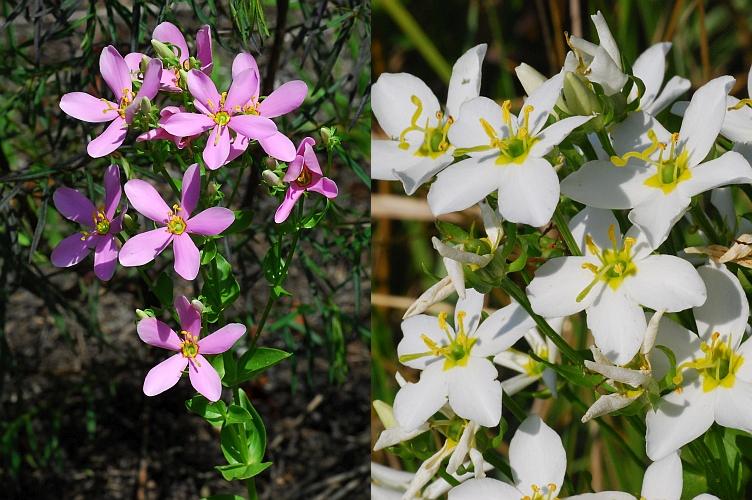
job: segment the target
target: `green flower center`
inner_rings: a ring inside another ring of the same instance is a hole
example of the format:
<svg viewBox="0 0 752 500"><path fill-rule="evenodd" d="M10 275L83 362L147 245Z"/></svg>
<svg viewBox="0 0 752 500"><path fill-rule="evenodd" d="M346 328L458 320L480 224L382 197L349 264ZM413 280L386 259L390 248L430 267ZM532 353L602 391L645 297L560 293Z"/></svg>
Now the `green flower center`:
<svg viewBox="0 0 752 500"><path fill-rule="evenodd" d="M184 336L184 340L181 343L181 352L184 357L190 359L194 359L199 353L198 337L193 335L189 332L184 330L179 333Z"/></svg>
<svg viewBox="0 0 752 500"><path fill-rule="evenodd" d="M464 319L467 314L463 311L457 312L457 332L453 334L446 321L447 313L440 313L438 317L439 327L446 335L449 343L441 345L426 335L422 333L421 338L429 351L419 353L404 355L399 358L400 362L406 362L426 356L435 356L444 358L444 363L443 368L445 371L458 366L466 366L469 360L473 345L477 342L477 338L471 337L467 335L464 325Z"/></svg>
<svg viewBox="0 0 752 500"><path fill-rule="evenodd" d="M618 167L625 166L630 158L639 159L656 168L656 173L644 181L644 185L662 190L666 194L671 193L679 183L691 179L692 173L688 166L688 153L686 149L678 152L676 146L679 139L679 133L672 134L670 148L666 159L664 155L667 145L658 141L657 136L652 128L646 133L652 144L640 152L636 151L629 152L621 156L611 156L611 162ZM658 161L649 158L655 151L660 151Z"/></svg>
<svg viewBox="0 0 752 500"><path fill-rule="evenodd" d="M420 157L428 157L434 159L444 154L448 149L450 145L447 137L448 131L454 121L452 117L449 117L445 120L442 112L437 112L436 117L439 124L435 127L430 127L428 117L422 128L417 122L423 111L423 105L421 100L417 96L411 95L411 102L417 107L411 118L411 124L400 133L399 140L399 147L404 150L409 149L410 145L406 139L407 133L415 131L422 132L424 135L423 141L414 154Z"/></svg>
<svg viewBox="0 0 752 500"><path fill-rule="evenodd" d="M615 228L613 224L609 228L609 238L612 243L612 248L600 249L595 243L590 234L586 235L586 245L590 253L599 259L600 265L589 263L582 264L582 268L591 271L594 275L594 279L576 298L577 302L581 302L600 280L606 283L614 290L618 289L626 278L637 274L637 268L633 261L631 251L635 241L632 237L624 238L622 245L618 246L615 234Z"/></svg>
<svg viewBox="0 0 752 500"><path fill-rule="evenodd" d="M726 343L721 341L719 332L713 332L710 343L704 342L699 346L705 357L696 359L680 364L676 369L677 373L672 382L678 385L683 381L683 372L689 369L694 369L699 373L702 379L703 392L709 392L720 386L726 388L730 388L734 386L736 374L744 361L744 357L735 352L731 346L731 336Z"/></svg>

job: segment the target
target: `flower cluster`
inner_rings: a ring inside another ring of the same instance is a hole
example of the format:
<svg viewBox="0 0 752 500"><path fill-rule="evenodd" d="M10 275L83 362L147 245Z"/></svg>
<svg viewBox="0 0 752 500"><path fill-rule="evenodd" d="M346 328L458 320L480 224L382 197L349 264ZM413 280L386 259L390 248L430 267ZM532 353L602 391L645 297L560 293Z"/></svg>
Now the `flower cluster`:
<svg viewBox="0 0 752 500"><path fill-rule="evenodd" d="M516 402L511 410L520 423L508 449L512 475L502 472L507 482L486 478L485 456L500 457L495 449L508 425L502 416L502 401L532 384L545 383L533 396L554 398L564 386L580 385L590 391L595 401L582 415L583 422L610 413L629 416L645 433L646 455L655 462L646 469L641 498L679 498L682 490L681 448L699 439L714 424L752 434L752 343L745 339L750 307L736 271L749 253L747 227L738 219L728 186L751 183L752 101L729 96L735 78L721 75L699 87L688 102L676 102L669 111L682 117L678 132L665 128L668 107L691 87L687 80L676 76L663 85L670 43L656 43L629 65L624 60L601 12L592 16L598 35L598 43L566 35L569 51L561 71L549 79L524 63L515 70L527 94L515 116L511 98L500 103L479 95L485 44L470 49L454 64L445 108L421 80L409 74L382 74L373 87L373 112L386 137L372 140L373 177L384 180L400 180L407 194L424 193L435 217L478 206L486 234L438 220L433 245L443 260L448 275L419 297L404 316L398 352L400 364L419 371L418 380L401 382L392 407L380 400L373 403L386 428L376 446L423 462L414 475L373 466L374 498L436 498L448 491L449 499L557 499L565 483L566 457L558 435L537 416L525 418ZM562 333L576 323L595 341L589 352L574 348ZM484 316L485 296L498 287L510 297L512 303ZM453 325L445 313L430 317L424 312L457 291ZM704 244L691 250L712 257L706 263L682 253L688 235ZM426 459L416 451L429 431L439 450ZM702 195L710 191L723 220L709 220ZM635 498L625 492L604 492L568 498ZM517 342L524 337L530 349L521 351ZM509 379L499 366L520 373Z"/></svg>

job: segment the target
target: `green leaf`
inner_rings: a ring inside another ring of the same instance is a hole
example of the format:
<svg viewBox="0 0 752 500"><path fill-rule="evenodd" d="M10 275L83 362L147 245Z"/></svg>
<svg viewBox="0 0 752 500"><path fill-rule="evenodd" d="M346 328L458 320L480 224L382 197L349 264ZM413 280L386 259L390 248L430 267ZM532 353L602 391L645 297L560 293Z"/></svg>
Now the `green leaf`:
<svg viewBox="0 0 752 500"><path fill-rule="evenodd" d="M205 397L198 395L186 401L186 406L188 410L199 415L213 425L218 427L222 425L226 417L226 406L224 402L220 400L211 404Z"/></svg>
<svg viewBox="0 0 752 500"><path fill-rule="evenodd" d="M173 300L173 286L172 279L168 276L166 272L162 272L154 283L153 292L163 307L171 307Z"/></svg>
<svg viewBox="0 0 752 500"><path fill-rule="evenodd" d="M227 425L236 424L243 424L252 423L253 418L252 417L248 410L236 404L232 404L228 409L226 419L225 421Z"/></svg>
<svg viewBox="0 0 752 500"><path fill-rule="evenodd" d="M272 465L272 462L262 462L264 463L248 464L237 464L218 466L215 467L222 475L224 479L228 481L248 479L257 475Z"/></svg>

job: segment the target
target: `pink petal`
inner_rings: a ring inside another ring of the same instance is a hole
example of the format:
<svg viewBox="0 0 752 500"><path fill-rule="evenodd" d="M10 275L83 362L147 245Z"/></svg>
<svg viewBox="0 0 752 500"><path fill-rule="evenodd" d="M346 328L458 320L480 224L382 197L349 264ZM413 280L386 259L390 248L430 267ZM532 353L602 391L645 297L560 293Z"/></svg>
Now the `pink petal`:
<svg viewBox="0 0 752 500"><path fill-rule="evenodd" d="M224 352L231 348L235 343L246 331L246 327L238 323L232 323L223 327L199 341L199 351L204 354L219 354Z"/></svg>
<svg viewBox="0 0 752 500"><path fill-rule="evenodd" d="M66 187L60 187L53 193L53 201L56 208L64 217L87 227L92 227L93 222L93 218L96 213L96 209L92 202L82 194L76 190Z"/></svg>
<svg viewBox="0 0 752 500"><path fill-rule="evenodd" d="M233 79L237 78L243 71L250 70L255 74L256 78L255 83L251 89L251 97L256 98L259 96L260 90L259 86L260 74L255 58L251 54L245 53L240 53L234 58L232 66L232 75Z"/></svg>
<svg viewBox="0 0 752 500"><path fill-rule="evenodd" d="M132 90L132 83L129 69L123 58L114 46L110 45L103 49L100 58L100 71L103 78L118 100L123 96L124 92Z"/></svg>
<svg viewBox="0 0 752 500"><path fill-rule="evenodd" d="M201 172L197 163L190 165L184 174L182 184L182 188L181 207L185 213L183 217L190 217L190 215L196 207L200 198L201 176Z"/></svg>
<svg viewBox="0 0 752 500"><path fill-rule="evenodd" d="M305 137L300 143L296 151L297 155L303 156L307 145L310 145L311 147L315 146L316 142L315 141L312 137Z"/></svg>
<svg viewBox="0 0 752 500"><path fill-rule="evenodd" d="M160 120L161 127L171 134L180 137L185 137L200 134L216 126L214 121L206 115L195 113L179 112Z"/></svg>
<svg viewBox="0 0 752 500"><path fill-rule="evenodd" d="M150 60L147 66L144 76L142 85L134 101L140 97L145 97L151 100L156 96L159 90L160 86L162 71L162 64L160 60L155 58Z"/></svg>
<svg viewBox="0 0 752 500"><path fill-rule="evenodd" d="M148 396L155 396L173 387L179 380L188 363L188 359L181 354L175 354L166 360L155 366L147 374L143 386L143 392Z"/></svg>
<svg viewBox="0 0 752 500"><path fill-rule="evenodd" d="M100 99L83 92L71 92L62 96L59 106L65 113L74 118L91 123L98 123L111 121L118 117L117 108L116 104L106 100ZM112 109L107 109L109 104Z"/></svg>
<svg viewBox="0 0 752 500"><path fill-rule="evenodd" d="M147 263L151 261L166 248L171 241L173 235L164 228L158 228L134 236L127 240L123 245L119 253L119 261L122 266L127 267L139 266Z"/></svg>
<svg viewBox="0 0 752 500"><path fill-rule="evenodd" d="M288 164L288 168L283 179L286 182L292 182L296 180L300 175L302 171L303 167L304 160L302 155L297 155L293 161Z"/></svg>
<svg viewBox="0 0 752 500"><path fill-rule="evenodd" d="M140 339L149 345L175 351L180 351L182 346L179 336L165 323L155 318L146 318L139 321L137 325L137 332Z"/></svg>
<svg viewBox="0 0 752 500"><path fill-rule="evenodd" d="M323 175L322 171L319 164L318 159L313 149L312 145L306 143L305 147L304 154L305 165L310 171L318 174Z"/></svg>
<svg viewBox="0 0 752 500"><path fill-rule="evenodd" d="M212 80L205 74L196 70L190 70L187 79L188 88L193 97L212 113L219 111L220 96Z"/></svg>
<svg viewBox="0 0 752 500"><path fill-rule="evenodd" d="M120 182L120 171L118 166L113 164L106 169L104 175L105 199L105 214L109 220L112 220L118 207L121 197L122 192Z"/></svg>
<svg viewBox="0 0 752 500"><path fill-rule="evenodd" d="M152 38L161 42L173 44L179 53L176 54L181 62L187 59L190 55L186 41L180 30L173 24L169 22L161 22L155 29L153 33Z"/></svg>
<svg viewBox="0 0 752 500"><path fill-rule="evenodd" d="M268 155L281 161L288 162L294 160L296 156L295 146L289 138L283 134L278 132L268 137L259 139L258 141L262 148Z"/></svg>
<svg viewBox="0 0 752 500"><path fill-rule="evenodd" d="M221 396L221 380L218 374L208 361L200 353L189 363L188 367L190 380L195 390L212 402L218 401Z"/></svg>
<svg viewBox="0 0 752 500"><path fill-rule="evenodd" d="M51 261L54 266L59 267L70 267L80 262L89 254L90 250L86 237L82 241L83 233L76 233L67 237L60 242L53 251L51 255Z"/></svg>
<svg viewBox="0 0 752 500"><path fill-rule="evenodd" d="M225 109L234 112L239 112L241 107L251 99L252 95L252 88L254 81L257 86L257 76L252 70L247 70L234 77L225 101Z"/></svg>
<svg viewBox="0 0 752 500"><path fill-rule="evenodd" d="M178 296L174 302L174 306L177 312L180 321L181 329L189 332L197 337L200 335L201 327L201 313L194 307L192 305L185 296Z"/></svg>
<svg viewBox="0 0 752 500"><path fill-rule="evenodd" d="M234 160L247 150L250 141L247 137L237 134L233 140L230 147L230 151L227 159L225 163L228 163Z"/></svg>
<svg viewBox="0 0 752 500"><path fill-rule="evenodd" d="M116 150L124 142L128 128L126 120L118 116L112 122L100 135L89 143L87 147L87 152L91 157L96 158L105 156Z"/></svg>
<svg viewBox="0 0 752 500"><path fill-rule="evenodd" d="M323 177L318 180L307 187L307 190L319 193L330 199L335 198L338 193L338 189L336 183L332 180L326 177Z"/></svg>
<svg viewBox="0 0 752 500"><path fill-rule="evenodd" d="M306 84L302 81L298 80L287 82L275 90L267 97L262 101L259 107L259 111L262 116L273 118L286 114L298 108L304 100L307 94L308 89Z"/></svg>
<svg viewBox="0 0 752 500"><path fill-rule="evenodd" d="M174 269L176 273L186 280L191 281L195 279L198 274L200 262L199 251L187 232L176 236L173 240L174 262Z"/></svg>
<svg viewBox="0 0 752 500"><path fill-rule="evenodd" d="M224 164L229 156L231 140L228 127L222 127L216 126L209 135L203 153L203 158L208 168L212 170L216 170ZM216 134L219 129L219 135Z"/></svg>
<svg viewBox="0 0 752 500"><path fill-rule="evenodd" d="M233 115L227 125L235 131L244 136L255 140L273 135L277 130L276 125L270 120L264 117L253 115Z"/></svg>
<svg viewBox="0 0 752 500"><path fill-rule="evenodd" d="M219 234L230 226L235 220L234 212L226 208L220 207L211 207L197 214L190 219L186 221L187 231L193 234L197 234L205 236L211 236Z"/></svg>
<svg viewBox="0 0 752 500"><path fill-rule="evenodd" d="M203 25L198 31L196 35L196 42L197 58L201 63L201 71L208 75L212 73L213 65L211 29L208 25Z"/></svg>
<svg viewBox="0 0 752 500"><path fill-rule="evenodd" d="M97 242L94 257L94 271L96 276L103 281L109 281L112 277L115 271L117 261L118 251L115 239L112 235L103 235L96 238Z"/></svg>
<svg viewBox="0 0 752 500"><path fill-rule="evenodd" d="M124 189L127 197L131 205L139 212L150 219L159 223L166 224L170 214L171 210L153 186L147 182L140 179L133 179L125 183Z"/></svg>
<svg viewBox="0 0 752 500"><path fill-rule="evenodd" d="M304 191L292 183L288 188L282 203L277 210L274 217L275 223L283 223L288 217L298 199L300 198Z"/></svg>

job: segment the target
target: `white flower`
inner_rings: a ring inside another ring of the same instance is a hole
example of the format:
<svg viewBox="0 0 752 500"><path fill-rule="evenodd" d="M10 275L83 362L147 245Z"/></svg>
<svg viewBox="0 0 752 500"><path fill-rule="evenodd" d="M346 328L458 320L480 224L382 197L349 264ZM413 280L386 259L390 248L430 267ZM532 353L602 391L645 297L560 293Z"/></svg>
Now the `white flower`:
<svg viewBox="0 0 752 500"><path fill-rule="evenodd" d="M372 140L371 148L372 168L372 179L401 180L407 194L413 194L417 188L453 161L453 148L448 139L447 135L458 115L462 103L479 95L482 63L487 47L485 43L468 50L454 65L450 82L445 114L441 108L438 99L423 81L408 73L382 74L372 88L372 108L375 116L385 133L389 136L389 140Z"/></svg>
<svg viewBox="0 0 752 500"><path fill-rule="evenodd" d="M509 459L515 486L493 479L472 479L449 490L449 500L479 500L483 499L504 500L518 500L525 497L540 500L550 500L555 498L561 487L566 469L566 455L559 436L537 416L530 416L522 423L511 440L509 448Z"/></svg>
<svg viewBox="0 0 752 500"><path fill-rule="evenodd" d="M449 132L450 141L456 146L455 154L465 153L471 156L445 169L431 186L428 196L428 203L435 216L467 208L481 201L494 190L498 190L499 211L504 220L538 227L548 223L559 200L559 180L553 167L544 157L576 128L592 118L581 116L567 118L544 128L547 119L560 95L563 83L563 74L558 74L536 89L524 103L520 117L510 114L511 101L504 101L502 106L485 97L478 97L463 104L459 118Z"/></svg>
<svg viewBox="0 0 752 500"><path fill-rule="evenodd" d="M620 157L612 157L610 161L597 160L589 162L562 181L561 188L563 194L577 201L596 208L623 209L632 208L628 218L644 230L649 241L654 248L665 240L674 224L682 217L689 207L691 197L720 186L752 182L752 166L737 152L728 152L716 159L701 163L713 147L725 113L726 96L735 79L727 76L717 78L703 86L694 94L678 134L671 134L653 117L643 112L637 112L615 127L612 133L615 149Z"/></svg>
<svg viewBox="0 0 752 500"><path fill-rule="evenodd" d="M466 298L458 300L455 312L455 330L447 322L445 313L435 317L424 315L413 316L401 322L404 337L398 346L399 359L403 364L422 371L419 382L407 384L398 391L394 403L394 414L399 425L406 429L415 428L424 422L448 401L450 407L460 417L474 421L485 427L492 427L498 424L501 416L502 388L497 379L498 371L488 358L510 347L533 326L533 320L518 304L513 303L495 312L480 325L480 317L484 296L473 289L467 289Z"/></svg>
<svg viewBox="0 0 752 500"><path fill-rule="evenodd" d="M644 339L647 325L641 305L656 310L674 312L700 305L706 300L705 287L695 268L685 260L670 255L650 255L653 249L634 225L622 239L617 220L610 211L586 208L569 221L572 233L584 256L570 256L551 259L538 269L527 291L533 310L543 317L567 316L586 310L587 324L595 339L595 343L611 361L618 365L626 364L638 351Z"/></svg>
<svg viewBox="0 0 752 500"><path fill-rule="evenodd" d="M535 382L542 379L545 385L551 392L553 396L557 396L556 381L556 372L551 368L536 360L528 354L511 348L493 357L493 362L520 373L509 379L502 381L502 388L505 393L513 395ZM552 363L556 362L558 355L558 349L551 339L543 337L536 326L525 333L524 338L536 356ZM564 318L555 318L546 320L556 333L560 334L563 326Z"/></svg>
<svg viewBox="0 0 752 500"><path fill-rule="evenodd" d="M708 290L708 299L701 307L693 308L699 336L667 318L661 320L656 344L670 347L675 357L677 374L673 382L678 384L676 389L663 397L654 410L648 411L646 418L647 427L646 440L647 455L654 460L660 459L699 437L715 422L722 426L752 432L752 373L752 342L742 342L749 314L749 306L739 280L722 265L711 264L698 269ZM666 373L668 364L665 356L655 353L651 362L658 377Z"/></svg>

